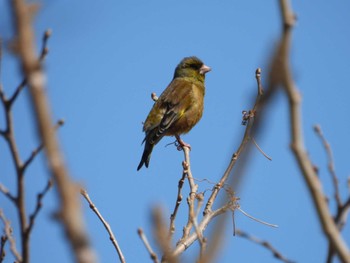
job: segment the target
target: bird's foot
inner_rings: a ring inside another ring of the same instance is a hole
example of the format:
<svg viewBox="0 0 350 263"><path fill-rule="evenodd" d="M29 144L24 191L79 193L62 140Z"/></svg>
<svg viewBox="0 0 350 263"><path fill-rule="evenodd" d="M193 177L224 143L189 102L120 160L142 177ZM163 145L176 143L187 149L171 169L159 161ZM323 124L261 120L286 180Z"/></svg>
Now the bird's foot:
<svg viewBox="0 0 350 263"><path fill-rule="evenodd" d="M187 143L183 141L180 137L181 136L176 135L177 143L174 145L176 145L178 150L181 151L183 148L184 147L190 148L188 149L191 150L191 148L190 144Z"/></svg>

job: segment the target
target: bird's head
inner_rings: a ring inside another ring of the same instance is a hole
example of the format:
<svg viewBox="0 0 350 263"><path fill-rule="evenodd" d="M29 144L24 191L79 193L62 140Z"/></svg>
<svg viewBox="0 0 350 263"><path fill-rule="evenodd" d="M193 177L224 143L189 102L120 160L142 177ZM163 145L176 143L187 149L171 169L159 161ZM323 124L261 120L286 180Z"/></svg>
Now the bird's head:
<svg viewBox="0 0 350 263"><path fill-rule="evenodd" d="M190 57L185 57L177 66L175 70L174 77L174 78L181 77L185 77L194 78L202 82L204 82L205 76L205 74L211 70L211 68L207 66L198 58L194 56Z"/></svg>

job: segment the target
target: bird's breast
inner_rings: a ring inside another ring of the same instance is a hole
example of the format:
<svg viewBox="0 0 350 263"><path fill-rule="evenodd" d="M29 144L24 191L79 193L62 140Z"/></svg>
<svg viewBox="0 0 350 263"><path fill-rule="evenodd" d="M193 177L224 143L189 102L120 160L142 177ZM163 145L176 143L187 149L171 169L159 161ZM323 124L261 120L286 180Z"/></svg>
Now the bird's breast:
<svg viewBox="0 0 350 263"><path fill-rule="evenodd" d="M192 89L188 96L185 100L188 100L186 104L189 104L185 108L179 119L168 130L167 135L183 134L188 132L198 123L201 118L203 113L204 103L204 87L199 87L193 84Z"/></svg>

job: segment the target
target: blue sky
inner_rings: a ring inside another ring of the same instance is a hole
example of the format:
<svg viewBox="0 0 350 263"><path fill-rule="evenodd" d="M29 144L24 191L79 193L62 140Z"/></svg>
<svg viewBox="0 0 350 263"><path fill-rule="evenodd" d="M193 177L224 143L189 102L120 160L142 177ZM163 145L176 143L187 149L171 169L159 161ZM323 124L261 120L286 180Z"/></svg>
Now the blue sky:
<svg viewBox="0 0 350 263"><path fill-rule="evenodd" d="M35 21L36 38L39 48L42 34L49 27L54 32L49 42L50 52L45 62L48 84L47 89L55 119L64 118L67 124L59 130L59 136L71 175L87 189L91 197L112 227L128 262L150 262L149 257L135 230L141 226L151 239L150 212L153 205L162 205L168 218L175 202L183 155L171 146L164 147L172 138L164 138L154 150L149 168L135 172L143 150L142 124L152 105L151 92L161 93L171 80L175 66L185 56L196 55L212 68L206 79L205 111L202 121L183 139L191 144L192 171L196 178L216 181L222 175L232 153L238 146L244 131L241 121L241 111L251 108L251 99L256 91L254 72L257 67L263 68L262 79L266 78L268 59L281 33L280 16L277 1L159 1L43 1ZM292 1L293 8L299 18L293 33L292 67L296 83L301 93L304 137L308 152L314 164L318 166L327 196L331 197L333 193L324 150L311 128L315 123L320 124L332 147L343 198L347 197L346 180L350 173L348 157L350 126L348 121L350 58L349 2L344 0L330 2L324 1ZM254 149L242 185L237 193L242 208L255 217L279 225L277 230L257 223L237 212L236 227L269 241L285 256L298 262L321 262L325 260L327 247L307 189L289 148L289 125L286 99L281 92L268 110L265 126L256 141L274 160L270 162ZM50 218L57 208L56 194L53 190L46 198L32 236L32 262L73 262L60 226ZM277 262L267 250L241 238L232 236L232 228L229 222L225 236L224 247L217 262ZM16 136L23 159L28 156L38 143L27 92L23 92L14 108ZM86 202L82 202L88 230L101 262L117 262L117 256L102 225L87 207ZM29 212L35 203L35 194L43 188L47 179L45 160L41 155L31 166L26 175ZM12 54L5 50L2 66L1 82L9 95L21 80L19 68ZM0 181L14 192L14 172L6 144L0 139ZM0 4L0 34L5 44L9 43L13 34L8 6L3 0ZM16 214L11 204L0 194L0 204L17 229ZM184 262L190 262L199 247L195 246L184 255ZM350 228L348 224L342 234L350 245ZM202 191L213 186L204 182L198 185ZM183 219L177 222L178 236L182 230ZM184 217L187 210L184 202L179 213ZM4 117L1 111L0 125L4 125Z"/></svg>

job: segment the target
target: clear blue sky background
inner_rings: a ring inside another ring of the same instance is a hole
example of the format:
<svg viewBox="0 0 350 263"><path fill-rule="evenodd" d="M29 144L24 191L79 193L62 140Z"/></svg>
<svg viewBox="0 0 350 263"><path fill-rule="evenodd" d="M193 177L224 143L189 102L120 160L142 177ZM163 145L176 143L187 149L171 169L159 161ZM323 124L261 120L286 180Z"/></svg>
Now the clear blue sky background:
<svg viewBox="0 0 350 263"><path fill-rule="evenodd" d="M241 111L250 108L252 95L256 92L254 72L260 66L266 79L267 60L281 33L280 15L277 1L159 1L62 1L43 1L35 22L36 37L39 48L43 31L50 27L54 32L49 42L50 52L45 63L48 83L47 90L52 104L54 119L65 118L66 124L58 133L72 177L84 186L113 229L128 262L150 262L149 256L135 231L141 226L151 239L150 210L155 205L161 205L169 216L174 206L181 169L182 153L175 150L173 146L164 148L173 138L164 138L155 149L149 168L135 172L143 150L141 124L152 105L151 92L159 94L171 80L175 66L185 56L196 55L214 70L207 75L206 85L205 112L202 120L184 139L192 145L191 159L194 176L199 179L219 180L245 129L241 124ZM349 100L350 50L350 3L344 0L334 1L293 1L293 8L299 18L293 34L292 61L294 76L302 95L303 130L309 155L320 170L320 176L327 196L332 197L333 189L327 169L325 152L311 128L319 122L332 146L343 199L349 194L345 184L350 172L348 152L350 148ZM285 256L298 262L323 262L326 256L327 246L308 192L289 149L289 134L288 115L285 98L281 93L268 112L263 131L257 139L260 145L274 160L270 162L254 149L242 185L237 194L243 209L258 218L279 225L277 230L258 223L236 212L236 227L270 242ZM43 210L37 220L32 238L32 262L73 262L60 225L50 219L57 208L56 192L52 191L45 197ZM227 228L224 245L217 262L277 262L267 250L239 237L233 237L231 222ZM23 92L14 108L16 136L23 160L38 143L27 93ZM117 256L102 225L83 202L85 218L90 235L101 262L118 262ZM41 155L31 166L26 176L28 208L31 212L35 204L35 194L43 188L48 178L44 159ZM19 83L21 78L17 62L6 48L2 64L1 82L9 95ZM14 172L6 144L0 139L0 182L15 191ZM0 34L6 46L13 37L9 8L6 1L0 1ZM0 206L13 223L15 233L18 233L15 211L10 203L0 194ZM199 247L193 245L185 255L184 262L190 262ZM350 223L342 233L350 245ZM204 182L199 184L202 191L213 186ZM182 232L182 220L176 223L178 235ZM182 217L187 211L185 201L180 210ZM4 128L4 117L1 111L0 124ZM9 256L5 262L12 262Z"/></svg>

